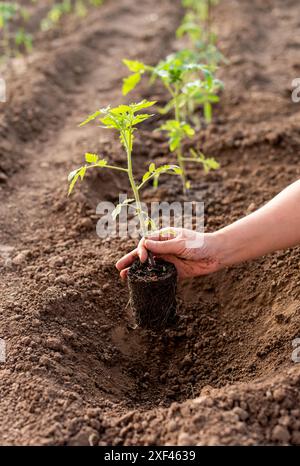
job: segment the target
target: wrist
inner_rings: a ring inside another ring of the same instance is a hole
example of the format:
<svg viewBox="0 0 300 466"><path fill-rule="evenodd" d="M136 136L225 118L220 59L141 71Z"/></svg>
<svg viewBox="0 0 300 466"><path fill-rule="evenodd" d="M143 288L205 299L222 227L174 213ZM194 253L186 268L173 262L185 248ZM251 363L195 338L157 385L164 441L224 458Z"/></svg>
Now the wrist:
<svg viewBox="0 0 300 466"><path fill-rule="evenodd" d="M246 259L244 256L246 249L241 238L236 237L235 233L226 228L224 228L213 233L214 238L215 250L215 255L218 262L220 266L220 269L228 267L241 262Z"/></svg>

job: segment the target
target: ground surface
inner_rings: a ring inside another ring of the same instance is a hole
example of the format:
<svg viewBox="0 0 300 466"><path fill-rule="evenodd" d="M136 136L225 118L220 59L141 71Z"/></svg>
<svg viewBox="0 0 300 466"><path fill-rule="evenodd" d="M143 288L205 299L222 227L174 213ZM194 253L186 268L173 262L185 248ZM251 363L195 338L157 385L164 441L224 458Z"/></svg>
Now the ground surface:
<svg viewBox="0 0 300 466"><path fill-rule="evenodd" d="M70 20L62 33L40 40L33 55L26 61L18 64L18 74L8 79L9 101L1 105L0 140L0 337L7 341L7 363L0 365L0 444L68 444L173 444L184 445L243 444L300 444L300 367L291 360L293 338L300 337L300 252L297 248L207 277L180 284L178 322L174 327L161 333L133 329L127 306L127 287L120 282L113 263L134 245L133 241L99 240L95 233L95 207L100 200L113 200L125 188L121 180L110 175L92 175L70 200L66 198L66 173L81 162L85 150L98 151L119 162L121 158L118 142L94 126L78 129L77 124L88 113L103 105L119 102L123 57L137 57L153 63L175 48L174 32L182 14L178 1L108 0L102 8L94 11L83 21ZM192 197L206 202L207 231L211 231L255 209L289 183L299 178L300 106L291 102L290 83L299 73L299 4L297 0L229 0L220 4L215 13L221 46L230 63L221 72L226 88L212 126L197 136L197 144L220 161L223 170L204 177L201 171L190 171L193 184ZM142 173L149 156L158 160L169 152L162 138L151 135L152 123L144 128L137 143L136 167ZM174 197L176 187L171 179L158 192L146 191L146 198ZM165 97L158 88L153 92L145 87L134 94L135 100L150 96L161 100Z"/></svg>

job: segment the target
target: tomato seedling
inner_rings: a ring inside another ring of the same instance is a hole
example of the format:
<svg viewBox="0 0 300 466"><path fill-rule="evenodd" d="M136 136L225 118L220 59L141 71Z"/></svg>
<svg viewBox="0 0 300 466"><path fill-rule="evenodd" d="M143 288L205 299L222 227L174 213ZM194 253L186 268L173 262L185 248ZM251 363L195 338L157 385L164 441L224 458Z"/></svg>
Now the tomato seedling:
<svg viewBox="0 0 300 466"><path fill-rule="evenodd" d="M167 121L159 128L166 132L168 136L170 151L176 153L177 161L182 173L183 192L189 190L190 184L187 178L185 167L185 161L195 162L195 157L188 158L183 155L183 141L187 138L191 138L195 135L195 130L186 120L186 116L191 115L191 111L194 110L196 105L202 105L204 109L204 116L207 123L211 122L211 104L219 99L215 93L217 86L217 81L213 76L213 68L190 61L191 54L186 50L178 53L170 55L156 66L152 67L138 61L123 60L124 63L133 74L123 80L123 94L125 95L133 89L140 81L143 74L150 74L152 82L159 78L170 94L170 101L161 112L166 113L172 110L174 118ZM203 163L203 153L198 161ZM201 73L202 79L195 80ZM154 184L157 187L157 178ZM197 93L195 89L197 86Z"/></svg>
<svg viewBox="0 0 300 466"><path fill-rule="evenodd" d="M25 8L21 8L17 2L0 2L0 31L2 38L1 44L3 52L6 58L10 58L15 51L15 48L22 51L22 47L26 53L32 50L32 38L31 34L27 33L23 27L19 28L16 33L11 33L10 29L10 25L13 21L17 20L24 23L28 20L28 12ZM13 47L13 42L16 47Z"/></svg>
<svg viewBox="0 0 300 466"><path fill-rule="evenodd" d="M211 8L219 2L215 0L183 0L183 6L188 10L176 32L177 37L180 38L184 36L188 36L196 58L195 59L203 63L214 65L216 65L221 62L228 62L217 47L217 35L213 32L211 22Z"/></svg>
<svg viewBox="0 0 300 466"><path fill-rule="evenodd" d="M207 43L214 39L214 35L212 32L211 27L212 19L211 21L212 12L212 8L218 4L220 0L182 0L183 7L187 9L191 18L192 14L196 21L203 25L204 31L206 38Z"/></svg>
<svg viewBox="0 0 300 466"><path fill-rule="evenodd" d="M87 14L89 5L95 7L101 6L104 0L61 0L63 1L54 4L49 11L46 16L41 22L41 29L44 31L51 29L57 25L61 21L62 17L71 13L75 13L79 17L83 17Z"/></svg>
<svg viewBox="0 0 300 466"><path fill-rule="evenodd" d="M69 194L71 193L76 183L79 179L83 180L87 170L93 168L110 169L124 172L128 175L129 184L133 194L133 198L117 205L112 214L115 219L120 214L122 207L132 208L139 221L141 235L147 236L149 229L156 227L147 212L143 211L139 192L148 181L159 176L163 173L170 172L181 176L181 169L175 165L166 165L156 168L155 163L150 163L148 170L138 183L134 177L132 153L136 126L150 118L151 114L138 112L153 106L154 102L144 100L140 102L127 105L119 105L118 107L101 109L89 116L80 126L84 125L94 120L100 121L105 128L116 130L119 135L122 147L126 152L127 167L112 165L96 154L90 153L85 154L85 165L69 173ZM138 260L131 266L128 272L128 284L131 308L139 325L146 327L164 326L176 314L176 291L177 273L175 265L159 260L155 261L150 251L148 254L149 262L141 264Z"/></svg>
<svg viewBox="0 0 300 466"><path fill-rule="evenodd" d="M134 213L138 217L142 236L147 236L148 231L156 227L153 221L142 208L140 197L140 190L152 179L156 179L164 173L171 172L172 174L181 175L181 169L175 165L164 165L157 168L154 163L150 163L149 168L140 181L136 181L133 171L133 159L132 155L133 151L134 135L137 125L147 120L153 115L146 113L141 114L140 111L153 106L156 103L145 100L138 103L133 103L129 105L120 105L114 108L108 107L97 111L80 124L81 127L94 120L100 121L105 128L116 130L119 134L121 143L126 154L127 168L110 164L105 160L96 154L90 153L85 153L85 165L75 170L70 173L68 179L70 183L69 188L70 195L75 185L78 180L83 180L87 170L94 168L109 169L124 172L127 174L129 182L133 195L133 199L127 199L121 204L117 205L112 214L115 219L120 213L122 208L124 207L133 209Z"/></svg>

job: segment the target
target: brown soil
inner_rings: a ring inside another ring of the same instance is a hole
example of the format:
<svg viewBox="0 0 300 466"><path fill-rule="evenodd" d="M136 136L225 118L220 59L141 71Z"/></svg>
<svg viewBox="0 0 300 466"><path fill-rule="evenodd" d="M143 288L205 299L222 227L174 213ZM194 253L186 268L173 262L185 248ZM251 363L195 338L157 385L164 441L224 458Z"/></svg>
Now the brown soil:
<svg viewBox="0 0 300 466"><path fill-rule="evenodd" d="M72 24L50 42L40 44L13 80L8 78L9 102L1 105L0 132L0 271L0 337L7 341L7 362L0 365L0 443L7 445L63 445L97 444L131 445L300 444L300 366L291 361L293 339L300 336L300 250L285 251L205 278L194 279L180 286L177 325L161 332L133 329L127 307L128 297L126 285L120 282L113 263L135 243L116 239L101 240L95 235L96 216L95 207L100 200L113 200L124 190L121 178L108 173L92 175L69 200L66 196L66 173L81 162L84 151L98 151L120 163L122 157L118 143L106 132L91 126L79 130L76 124L97 107L120 102L120 86L123 73L121 58L141 58L152 64L174 48L174 32L182 13L178 1L129 0L107 1L103 7L92 12L74 28ZM221 162L222 170L205 176L192 168L193 199L205 200L208 231L212 231L255 209L300 175L299 157L300 141L300 106L291 102L290 84L299 72L299 0L226 0L215 11L221 46L230 63L221 73L226 85L213 125L198 135L197 143ZM156 122L144 126L136 147L138 169L141 173L149 158L159 159L168 154L166 142L150 131ZM147 199L172 199L177 190L174 176L159 191L146 190ZM146 87L135 92L135 100L149 96L161 100L166 98L159 87L154 93Z"/></svg>

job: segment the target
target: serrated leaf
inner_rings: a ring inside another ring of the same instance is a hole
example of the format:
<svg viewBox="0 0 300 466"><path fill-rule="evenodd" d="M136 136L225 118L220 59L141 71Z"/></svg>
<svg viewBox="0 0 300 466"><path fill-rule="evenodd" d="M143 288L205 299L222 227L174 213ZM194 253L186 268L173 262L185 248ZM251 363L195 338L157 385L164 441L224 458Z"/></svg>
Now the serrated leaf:
<svg viewBox="0 0 300 466"><path fill-rule="evenodd" d="M154 220L153 220L149 217L148 217L143 221L145 222L143 222L146 229L148 229L149 226L150 228L150 230L157 230L156 224L155 224Z"/></svg>
<svg viewBox="0 0 300 466"><path fill-rule="evenodd" d="M173 169L174 173L178 175L182 175L183 173L182 169L178 167L174 167Z"/></svg>
<svg viewBox="0 0 300 466"><path fill-rule="evenodd" d="M138 124L150 118L150 117L155 116L152 114L139 114L135 116L131 123L133 126Z"/></svg>
<svg viewBox="0 0 300 466"><path fill-rule="evenodd" d="M137 61L125 59L123 59L123 62L124 64L131 72L136 73L140 72L145 70L146 66L144 63Z"/></svg>
<svg viewBox="0 0 300 466"><path fill-rule="evenodd" d="M82 181L84 177L86 172L87 167L85 166L84 166L80 168L79 172L78 172L81 179Z"/></svg>
<svg viewBox="0 0 300 466"><path fill-rule="evenodd" d="M98 160L96 165L100 167L103 167L107 165L107 161L103 159L99 159L101 160Z"/></svg>
<svg viewBox="0 0 300 466"><path fill-rule="evenodd" d="M179 129L180 127L180 123L178 121L174 120L168 120L167 122L162 125L161 125L160 129L166 131L174 131Z"/></svg>
<svg viewBox="0 0 300 466"><path fill-rule="evenodd" d="M98 116L102 114L101 110L99 110L95 112L87 117L83 122L79 124L79 127L81 127L85 125L91 121L95 120Z"/></svg>
<svg viewBox="0 0 300 466"><path fill-rule="evenodd" d="M149 171L145 173L142 179L142 182L144 182L150 177L151 173Z"/></svg>
<svg viewBox="0 0 300 466"><path fill-rule="evenodd" d="M99 158L97 154L90 153L86 153L85 156L85 161L88 163L97 163L98 159Z"/></svg>
<svg viewBox="0 0 300 466"><path fill-rule="evenodd" d="M79 173L81 169L79 167L78 171L77 169L75 175L72 176L71 182L69 187L68 196L70 196L70 195L73 190L77 180L78 180L79 176Z"/></svg>
<svg viewBox="0 0 300 466"><path fill-rule="evenodd" d="M183 129L187 136L191 137L194 136L195 132L195 131L190 125L186 124L184 124L183 127Z"/></svg>
<svg viewBox="0 0 300 466"><path fill-rule="evenodd" d="M114 115L119 115L130 112L131 110L131 106L122 104L116 107L111 109L109 112L110 113Z"/></svg>
<svg viewBox="0 0 300 466"><path fill-rule="evenodd" d="M113 128L118 129L118 125L117 123L111 116L107 115L99 120L108 128Z"/></svg>
<svg viewBox="0 0 300 466"><path fill-rule="evenodd" d="M171 152L175 151L179 146L180 142L180 137L178 136L174 137L173 136L170 140L170 148Z"/></svg>
<svg viewBox="0 0 300 466"><path fill-rule="evenodd" d="M160 176L160 175L169 171L173 171L176 174L181 175L182 173L182 171L180 167L176 165L163 165L155 169L155 171L153 173L155 174L155 178Z"/></svg>
<svg viewBox="0 0 300 466"><path fill-rule="evenodd" d="M141 79L141 74L139 73L135 73L123 79L123 81L122 92L124 96L126 95L134 89L140 81Z"/></svg>
<svg viewBox="0 0 300 466"><path fill-rule="evenodd" d="M213 158L206 158L204 167L204 169L205 167L207 172L211 170L216 170L220 168L220 164Z"/></svg>
<svg viewBox="0 0 300 466"><path fill-rule="evenodd" d="M149 172L153 173L155 170L155 163L152 162L149 166Z"/></svg>
<svg viewBox="0 0 300 466"><path fill-rule="evenodd" d="M86 171L86 167L84 166L70 173L68 178L70 178L69 182L70 181L71 181L69 186L68 195L70 195L78 179L81 178L82 181L83 179Z"/></svg>
<svg viewBox="0 0 300 466"><path fill-rule="evenodd" d="M212 95L208 96L208 98L209 102L213 103L217 103L221 100L220 99L218 96L215 95Z"/></svg>
<svg viewBox="0 0 300 466"><path fill-rule="evenodd" d="M193 161L200 162L203 166L205 173L207 173L211 170L216 170L220 168L220 164L213 158L212 157L206 158L204 154L200 152L197 153L194 149L190 149L191 159L189 160Z"/></svg>
<svg viewBox="0 0 300 466"><path fill-rule="evenodd" d="M135 103L130 105L131 109L135 112L139 111L143 109L148 108L156 104L156 101L150 101L144 100L138 103Z"/></svg>
<svg viewBox="0 0 300 466"><path fill-rule="evenodd" d="M68 176L68 181L71 182L72 180L79 170L80 169L76 169L72 171L71 171Z"/></svg>

